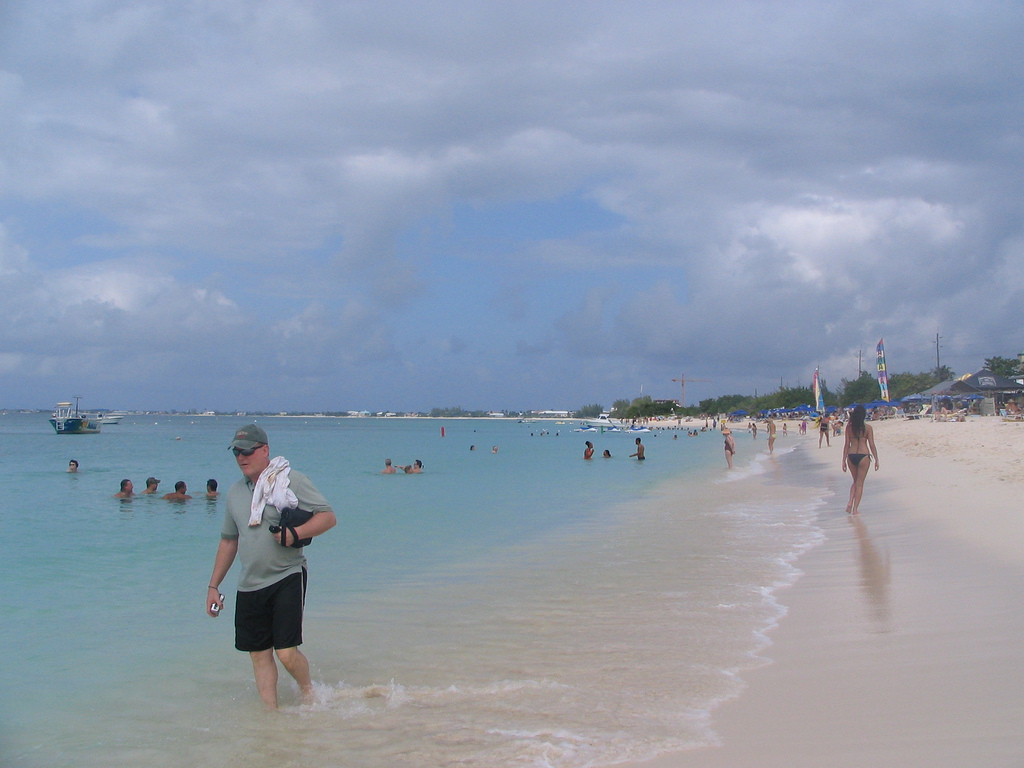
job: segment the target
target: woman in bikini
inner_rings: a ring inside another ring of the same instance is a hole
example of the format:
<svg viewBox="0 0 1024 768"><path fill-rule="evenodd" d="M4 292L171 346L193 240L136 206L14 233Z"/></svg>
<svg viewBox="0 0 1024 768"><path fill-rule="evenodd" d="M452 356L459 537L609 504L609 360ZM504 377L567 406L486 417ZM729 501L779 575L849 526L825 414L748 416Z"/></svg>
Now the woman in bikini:
<svg viewBox="0 0 1024 768"><path fill-rule="evenodd" d="M853 480L846 512L852 514L857 514L863 491L864 482L873 457L875 471L879 470L879 465L872 427L865 423L866 410L863 405L857 405L854 409L846 431L842 463L844 473L849 468Z"/></svg>

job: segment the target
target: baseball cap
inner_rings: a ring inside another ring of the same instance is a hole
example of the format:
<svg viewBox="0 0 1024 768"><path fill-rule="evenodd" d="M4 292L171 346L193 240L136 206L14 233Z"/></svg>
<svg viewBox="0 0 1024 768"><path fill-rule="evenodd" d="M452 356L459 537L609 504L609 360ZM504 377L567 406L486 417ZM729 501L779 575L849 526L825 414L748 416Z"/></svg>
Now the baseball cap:
<svg viewBox="0 0 1024 768"><path fill-rule="evenodd" d="M268 444L268 439L264 430L256 424L250 424L237 430L231 443L228 448L249 449L261 444Z"/></svg>
<svg viewBox="0 0 1024 768"><path fill-rule="evenodd" d="M146 479L146 484L149 485L159 484L161 481L151 476Z"/></svg>

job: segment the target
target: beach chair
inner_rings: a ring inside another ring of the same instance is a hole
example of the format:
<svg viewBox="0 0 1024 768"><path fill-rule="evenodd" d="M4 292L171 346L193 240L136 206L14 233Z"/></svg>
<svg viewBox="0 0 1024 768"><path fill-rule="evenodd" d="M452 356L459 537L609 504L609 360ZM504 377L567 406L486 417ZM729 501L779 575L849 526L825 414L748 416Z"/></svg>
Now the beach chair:
<svg viewBox="0 0 1024 768"><path fill-rule="evenodd" d="M925 406L921 411L915 414L908 415L907 419L920 419L927 415L930 411L932 406L930 405Z"/></svg>

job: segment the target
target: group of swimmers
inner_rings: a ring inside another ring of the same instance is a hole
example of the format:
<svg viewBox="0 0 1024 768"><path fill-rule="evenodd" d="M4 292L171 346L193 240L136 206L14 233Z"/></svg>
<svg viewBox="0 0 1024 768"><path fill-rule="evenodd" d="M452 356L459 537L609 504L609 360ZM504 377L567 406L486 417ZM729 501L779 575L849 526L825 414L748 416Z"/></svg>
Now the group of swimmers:
<svg viewBox="0 0 1024 768"><path fill-rule="evenodd" d="M163 499L171 501L186 501L193 497L187 493L187 485L184 481L180 480L175 483L173 492L163 495ZM135 497L134 486L130 479L126 478L120 482L119 491L114 494L114 498L123 499ZM146 481L146 489L138 495L155 495L158 491L158 487L161 481L151 475ZM216 498L219 494L217 480L212 478L207 481L205 497L209 499ZM70 459L67 470L68 473L78 473L81 464L75 459Z"/></svg>
<svg viewBox="0 0 1024 768"><path fill-rule="evenodd" d="M421 460L417 459L413 464L399 467L407 474L418 474L423 472L423 464ZM381 474L396 474L397 470L395 466L393 466L391 458L387 458L385 461L385 466Z"/></svg>
<svg viewBox="0 0 1024 768"><path fill-rule="evenodd" d="M645 448L640 437L635 439L636 447L636 451L630 455L630 458L636 458L640 461L645 460ZM584 460L592 460L595 450L591 441L585 441ZM608 449L605 449L602 454L603 458L612 458L612 455Z"/></svg>
<svg viewBox="0 0 1024 768"><path fill-rule="evenodd" d="M187 484L182 480L175 482L174 491L163 495L162 500L185 502L193 497L187 493ZM119 492L114 494L114 498L129 499L136 495L132 481L126 478L121 481ZM138 495L154 495L158 493L158 487L160 480L151 476L146 479L146 489ZM205 498L210 499L216 498L219 494L217 481L211 478L207 481Z"/></svg>
<svg viewBox="0 0 1024 768"><path fill-rule="evenodd" d="M593 444L589 440L585 442L585 448L583 457L586 461L592 459L595 451ZM602 454L603 458L612 458L612 455L608 449L605 449Z"/></svg>

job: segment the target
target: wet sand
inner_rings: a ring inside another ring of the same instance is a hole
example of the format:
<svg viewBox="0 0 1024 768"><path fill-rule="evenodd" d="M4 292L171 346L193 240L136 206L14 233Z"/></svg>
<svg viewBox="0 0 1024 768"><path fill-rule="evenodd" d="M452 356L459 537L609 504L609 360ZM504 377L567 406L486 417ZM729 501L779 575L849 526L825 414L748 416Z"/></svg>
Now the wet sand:
<svg viewBox="0 0 1024 768"><path fill-rule="evenodd" d="M742 673L747 690L715 711L713 725L721 745L662 757L645 765L649 768L800 768L927 765L936 768L1024 765L1024 502L1024 424L985 417L964 423L895 420L874 424L881 468L868 477L859 516L845 514L850 479L840 471L842 439L821 450L805 437L805 450L825 466L833 497L820 519L828 540L797 562L805 577L776 596L789 612L772 634L764 666Z"/></svg>

